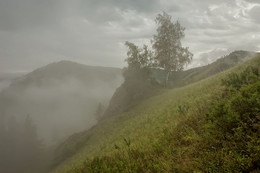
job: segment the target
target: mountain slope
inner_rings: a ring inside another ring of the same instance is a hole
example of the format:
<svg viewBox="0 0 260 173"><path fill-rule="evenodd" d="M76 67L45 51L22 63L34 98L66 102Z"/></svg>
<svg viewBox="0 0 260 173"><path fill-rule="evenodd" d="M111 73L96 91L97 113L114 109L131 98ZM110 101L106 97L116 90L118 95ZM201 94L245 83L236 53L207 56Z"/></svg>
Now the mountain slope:
<svg viewBox="0 0 260 173"><path fill-rule="evenodd" d="M115 68L87 66L68 61L62 61L55 63L49 64L13 81L10 86L3 91L0 95L0 115L3 121L7 123L10 116L15 116L18 121L23 121L25 117L29 114L36 125L37 126L40 137L44 139L46 143L56 142L71 134L92 127L96 122L96 117L93 117L99 103L106 105L117 87L122 83L121 69Z"/></svg>
<svg viewBox="0 0 260 173"><path fill-rule="evenodd" d="M194 68L184 71L176 72L172 72L169 78L169 80L172 86L175 87L183 86L203 79L221 72L237 65L238 64L248 60L255 56L255 52L241 51L235 51L227 55L222 57L218 59L214 62L205 66ZM164 73L163 71L159 71L154 73L155 76L162 76L160 77L156 77L156 79L163 79ZM162 83L165 81L160 81L158 82Z"/></svg>
<svg viewBox="0 0 260 173"><path fill-rule="evenodd" d="M184 86L203 79L221 72L247 60L252 58L255 54L254 52L242 51L236 51L219 59L211 64L202 67L194 68L189 70L176 72L172 72L169 77L169 84L173 87L177 87ZM131 86L125 82L117 89L110 101L109 105L104 114L104 117L112 116L130 109L133 104L134 103L141 100L153 95L156 94L158 88L154 85L149 82L142 82L131 84L135 86ZM164 85L165 72L159 69L151 69L151 75L154 79L156 81L162 85Z"/></svg>
<svg viewBox="0 0 260 173"><path fill-rule="evenodd" d="M168 166L174 165L174 161L175 160L171 160L169 152L174 151L173 155L181 158L182 154L186 152L190 148L180 147L177 152L167 147L172 147L176 145L165 145L160 142L168 141L175 142L170 140L174 134L181 137L182 132L181 128L198 121L197 115L205 114L211 107L214 99L221 97L223 90L223 86L221 86L221 80L225 78L230 72L240 72L249 65L255 66L259 68L260 64L260 54L256 58L229 70L223 72L214 76L189 85L181 88L177 88L169 90L161 89L160 94L142 101L137 104L128 111L106 119L90 130L80 135L80 137L73 140L75 143L64 144L59 150L60 157L68 148L73 148L75 154L66 160L56 168L53 172L83 172L89 170L90 166L98 172L101 169L106 172L119 169L121 164L123 170L135 170L138 166L134 164L150 163L151 170L158 171L161 167L168 171ZM180 145L196 141L196 134L193 130L189 130L182 140ZM180 163L175 164L175 165L186 168L184 164L190 164L188 158L183 158ZM81 143L82 148L76 148L77 143ZM175 132L177 125L180 129L177 134ZM120 156L127 158L123 161ZM114 167L108 167L112 165L117 165ZM163 158L159 155L163 153ZM107 166L107 171L103 170ZM149 161L152 157L154 160ZM157 148L159 152L156 154Z"/></svg>

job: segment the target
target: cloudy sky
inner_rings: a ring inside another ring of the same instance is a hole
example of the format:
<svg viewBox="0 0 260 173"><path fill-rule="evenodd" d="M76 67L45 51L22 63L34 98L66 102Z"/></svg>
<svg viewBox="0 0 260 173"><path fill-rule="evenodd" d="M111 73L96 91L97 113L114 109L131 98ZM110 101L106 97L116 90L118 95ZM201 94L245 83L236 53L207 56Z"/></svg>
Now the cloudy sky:
<svg viewBox="0 0 260 173"><path fill-rule="evenodd" d="M124 45L124 41L130 41L139 45L149 42L156 30L156 25L154 21L157 14L164 11L172 16L173 21L178 20L186 28L185 32L186 36L182 44L189 47L194 56L194 60L192 66L204 65L210 62L215 58L237 49L251 50L256 52L260 50L260 0L202 0L198 1L190 0L79 0L0 0L0 73L7 73L28 72L39 67L55 61L64 60L70 60L85 64L102 66L123 67L126 56L126 49Z"/></svg>

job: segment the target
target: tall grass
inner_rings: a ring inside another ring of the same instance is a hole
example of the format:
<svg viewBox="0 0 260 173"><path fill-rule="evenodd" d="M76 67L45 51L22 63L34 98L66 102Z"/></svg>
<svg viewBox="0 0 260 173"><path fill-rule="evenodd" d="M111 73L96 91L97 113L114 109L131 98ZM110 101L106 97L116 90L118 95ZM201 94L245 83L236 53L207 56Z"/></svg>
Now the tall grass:
<svg viewBox="0 0 260 173"><path fill-rule="evenodd" d="M239 73L245 69L248 65L259 67L260 61L259 55L251 61L207 79L184 87L170 90L161 90L160 94L139 103L132 109L124 113L107 119L82 135L75 143L81 142L83 147L73 149L76 154L71 157L56 168L53 172L191 172L195 170L199 172L217 172L222 164L221 170L230 170L234 168L236 164L243 163L245 168L252 168L254 164L247 158L243 155L237 155L240 153L230 153L232 146L225 146L219 147L225 140L219 137L227 132L216 134L214 132L220 119L213 120L212 117L219 117L212 112L219 112L222 104L227 105L231 108L227 112L234 112L230 100L235 100L245 89L240 88L236 90L236 95L227 97L226 87L221 85L221 81L227 78L227 74L231 73ZM233 158L234 162L230 162L230 166L224 162ZM227 119L235 115L232 113L226 116ZM253 136L254 139L259 140L259 136ZM258 142L250 145L259 146ZM246 85L250 91L252 86ZM74 147L70 143L67 147ZM252 151L258 150L260 148L254 148ZM252 91L252 95L256 94ZM222 158L226 159L223 162ZM239 135L239 128L237 132ZM254 156L247 156L251 158ZM243 170L239 168L238 171ZM230 139L231 141L236 139Z"/></svg>

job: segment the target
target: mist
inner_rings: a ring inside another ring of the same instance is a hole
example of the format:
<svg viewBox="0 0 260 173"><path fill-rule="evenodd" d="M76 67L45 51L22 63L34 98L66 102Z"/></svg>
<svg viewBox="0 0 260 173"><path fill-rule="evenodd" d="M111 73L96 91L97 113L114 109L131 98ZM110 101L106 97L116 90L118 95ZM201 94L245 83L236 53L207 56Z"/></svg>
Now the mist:
<svg viewBox="0 0 260 173"><path fill-rule="evenodd" d="M129 72L131 86L126 86L122 74L123 68L127 66L128 48L124 45L127 40L141 48L145 43L151 51L151 56L147 59L154 59L155 52L153 44L155 34L158 30L155 16L164 11L170 15L173 23L178 21L184 29L185 33L181 45L193 54L192 61L183 68L191 69L195 67L207 66L222 57L237 50L260 52L260 2L256 0L215 1L211 0L204 1L180 0L169 1L165 0L127 0L123 1L113 0L100 1L86 0L0 0L0 139L0 173L12 173L45 172L52 159L53 150L62 144L72 135L92 128L103 119L117 112L128 110L129 106L144 95L150 96L160 85L160 81L164 81L163 72L155 73L158 80L150 80L159 85L154 86L144 82L141 75ZM179 74L176 78L184 84L191 82L184 77L188 77L188 73ZM189 78L192 82L196 79ZM218 71L216 67L213 72Z"/></svg>
<svg viewBox="0 0 260 173"><path fill-rule="evenodd" d="M9 86L11 82L10 80L0 80L0 92L5 88Z"/></svg>
<svg viewBox="0 0 260 173"><path fill-rule="evenodd" d="M20 131L26 131L27 126L25 121L29 121L34 130L29 130L36 134L27 140L41 141L37 146L44 146L43 148L49 150L67 139L72 134L89 129L97 123L99 118L95 114L99 105L106 107L117 87L119 87L123 81L121 74L121 70L115 68L95 67L87 66L71 62L64 61L51 64L11 81L11 80L1 82L2 90L0 97L0 116L1 120L0 129L0 138L5 141L3 145L13 144L12 141L16 141L14 146L21 148L26 147L22 145L16 146L17 143L25 143L27 134L19 135ZM8 163L15 165L19 168L26 164L21 162L23 159L11 159L14 157L27 157L28 155L18 153L25 149L22 149L15 153L13 148L9 147L11 151L7 153L3 150L5 157L10 159ZM9 167L4 170L6 172L17 172L14 170L9 170L12 166L6 163ZM41 163L42 159L46 159L46 155L41 154L39 163ZM45 163L51 162L51 158L47 158L48 162ZM42 164L36 168L44 167ZM28 154L32 150L27 150ZM37 149L37 152L42 151ZM46 152L51 154L51 151ZM50 157L50 154L46 154ZM5 147L0 147L2 149Z"/></svg>
<svg viewBox="0 0 260 173"><path fill-rule="evenodd" d="M6 88L11 84L14 79L20 76L24 75L24 73L7 73L9 74L4 73L0 73L0 94L2 90Z"/></svg>
<svg viewBox="0 0 260 173"><path fill-rule="evenodd" d="M15 116L19 122L28 115L31 115L33 121L37 127L39 136L48 144L54 142L59 139L63 139L67 136L73 133L88 129L97 122L96 117L93 117L99 103L106 105L108 104L109 100L117 87L121 84L122 80L118 74L114 80L109 83L98 79L86 81L75 77L65 76L61 79L45 79L44 84L36 85L28 85L24 87L14 85L12 86L4 92L4 98L9 100L9 104L6 105L4 109L4 113L6 117L11 116ZM53 139L53 132L57 133L57 139Z"/></svg>

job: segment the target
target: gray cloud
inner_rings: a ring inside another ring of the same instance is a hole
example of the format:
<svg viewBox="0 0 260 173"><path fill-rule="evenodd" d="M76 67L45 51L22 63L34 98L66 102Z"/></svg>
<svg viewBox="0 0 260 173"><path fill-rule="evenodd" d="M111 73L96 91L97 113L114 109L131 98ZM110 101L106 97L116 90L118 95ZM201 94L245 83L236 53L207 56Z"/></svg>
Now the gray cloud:
<svg viewBox="0 0 260 173"><path fill-rule="evenodd" d="M260 14L260 6L256 6L254 7L253 7L249 14L252 18L254 20L256 20L254 21L260 23L260 16L259 18Z"/></svg>
<svg viewBox="0 0 260 173"><path fill-rule="evenodd" d="M124 63L126 49L123 44L127 40L138 44L149 43L149 42L156 30L154 19L158 13L165 11L172 15L173 20L180 20L181 24L186 27L186 37L183 41L184 45L189 47L194 54L194 59L198 59L200 54L208 52L217 49L250 48L255 50L259 50L260 36L260 16L259 12L260 4L258 1L250 0L240 0L230 1L222 0L218 1L208 0L203 0L199 2L190 0L144 0L140 1L134 0L109 0L105 1L83 0L65 0L61 1L57 0L0 0L0 72L29 71L54 61L65 59L91 65L97 65L123 67ZM197 60L195 60L192 66L196 66Z"/></svg>
<svg viewBox="0 0 260 173"><path fill-rule="evenodd" d="M0 78L0 92L4 89L8 87L10 85L11 81L9 80L1 80Z"/></svg>
<svg viewBox="0 0 260 173"><path fill-rule="evenodd" d="M245 0L248 2L259 4L260 4L259 0Z"/></svg>
<svg viewBox="0 0 260 173"><path fill-rule="evenodd" d="M0 3L0 18L1 22L0 29L8 31L13 30L27 29L31 29L35 27L44 27L49 26L54 24L59 20L59 16L61 8L58 7L62 5L59 1L55 0L47 0L43 1L39 0L1 0Z"/></svg>

